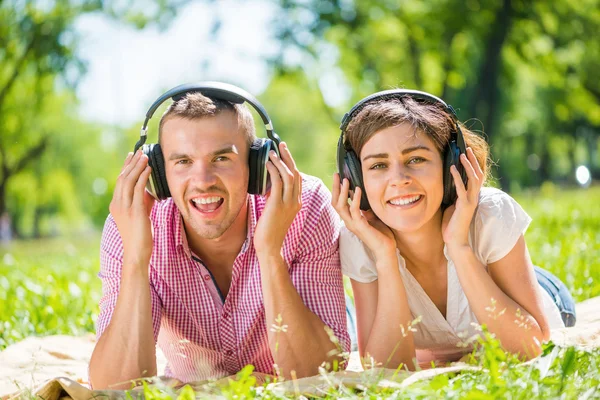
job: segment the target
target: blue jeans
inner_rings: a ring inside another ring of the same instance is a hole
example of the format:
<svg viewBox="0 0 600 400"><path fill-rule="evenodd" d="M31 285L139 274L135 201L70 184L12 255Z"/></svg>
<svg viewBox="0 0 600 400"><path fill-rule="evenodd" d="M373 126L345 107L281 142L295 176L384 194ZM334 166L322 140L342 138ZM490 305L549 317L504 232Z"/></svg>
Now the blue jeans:
<svg viewBox="0 0 600 400"><path fill-rule="evenodd" d="M552 299L553 299L559 310L565 327L571 327L575 325L576 321L575 303L569 291L561 280L549 272L539 267L535 266L534 268L538 282L542 288L547 291Z"/></svg>
<svg viewBox="0 0 600 400"><path fill-rule="evenodd" d="M351 343L351 351L357 351L358 349L357 335L356 316L356 312L353 300L346 294L346 312L348 332L350 337Z"/></svg>

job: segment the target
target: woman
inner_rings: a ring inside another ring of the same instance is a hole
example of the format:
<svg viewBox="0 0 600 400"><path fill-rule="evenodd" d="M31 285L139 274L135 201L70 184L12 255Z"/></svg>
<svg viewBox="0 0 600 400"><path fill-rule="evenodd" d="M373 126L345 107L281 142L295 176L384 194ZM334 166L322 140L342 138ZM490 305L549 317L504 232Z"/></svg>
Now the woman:
<svg viewBox="0 0 600 400"><path fill-rule="evenodd" d="M515 200L502 191L484 186L489 166L489 150L485 141L459 124L452 108L438 98L423 92L391 89L362 99L344 118L338 150L338 173L334 177L332 202L345 224L340 236L340 254L343 271L352 280L357 316L358 346L362 358L369 357L391 369L403 364L412 369L415 361L422 366L458 360L470 347L464 347L466 339L478 334L477 325L484 324L500 341L504 349L528 359L541 353L541 343L549 339L550 328L574 325L575 320L573 300L564 286L556 277L532 265L523 235L531 220Z"/></svg>

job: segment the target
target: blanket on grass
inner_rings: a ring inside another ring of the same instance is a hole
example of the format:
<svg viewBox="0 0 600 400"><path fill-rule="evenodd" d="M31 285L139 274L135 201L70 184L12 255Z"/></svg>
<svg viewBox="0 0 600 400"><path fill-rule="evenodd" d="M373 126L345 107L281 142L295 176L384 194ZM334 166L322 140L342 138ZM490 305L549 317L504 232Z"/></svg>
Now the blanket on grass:
<svg viewBox="0 0 600 400"><path fill-rule="evenodd" d="M87 381L87 367L95 342L93 335L78 337L57 335L45 337L31 337L8 347L0 353L0 399L9 399L23 396L29 398L35 397L50 400L66 399L85 400L99 396L106 399L124 399L128 397L125 391L112 390L96 391L90 390ZM352 388L370 385L375 382L380 386L396 387L409 385L419 380L454 371L477 368L459 363L449 367L424 370L412 373L380 368L363 371L357 352L352 353L347 371L272 384L272 389L293 395L298 394L319 396L324 389L341 383ZM553 330L551 340L559 346L567 346L574 345L585 348L600 348L600 296L577 304L577 323L575 327ZM192 385L193 389L205 392L208 396L219 393L219 387L227 383L230 377L211 382L199 382ZM178 381L164 378L156 381L157 385L175 390L181 385ZM166 360L161 352L157 349L158 372L162 373L166 364ZM256 374L258 382L264 381L268 376Z"/></svg>

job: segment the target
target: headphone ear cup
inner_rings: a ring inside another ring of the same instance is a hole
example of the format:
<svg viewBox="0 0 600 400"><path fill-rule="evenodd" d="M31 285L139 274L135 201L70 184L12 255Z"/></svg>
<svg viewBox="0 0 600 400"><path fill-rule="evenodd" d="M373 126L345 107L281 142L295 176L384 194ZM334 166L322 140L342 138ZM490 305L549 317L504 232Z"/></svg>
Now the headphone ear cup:
<svg viewBox="0 0 600 400"><path fill-rule="evenodd" d="M365 192L360 161L359 160L354 151L347 151L344 158L344 173L342 179L345 177L349 180L350 186L349 190L355 190L356 187L360 187L361 193L360 209L364 211L370 210L370 205Z"/></svg>
<svg viewBox="0 0 600 400"><path fill-rule="evenodd" d="M164 165L164 160L161 149L160 144L144 144L142 150L148 157L149 161L148 161L151 168L151 174L148 181L147 188L150 193L158 200L163 200L171 196L167 183Z"/></svg>
<svg viewBox="0 0 600 400"><path fill-rule="evenodd" d="M463 166L460 160L461 151L457 145L455 140L451 140L444 155L444 162L443 179L444 191L442 203L442 208L446 208L455 203L457 198L456 187L450 169L453 164L457 169L465 185L467 184L466 174Z"/></svg>
<svg viewBox="0 0 600 400"><path fill-rule="evenodd" d="M275 150L273 141L269 139L258 138L253 141L250 147L248 163L249 167L248 194L265 195L270 188L270 181L266 167L266 163L268 160L269 151L273 149Z"/></svg>

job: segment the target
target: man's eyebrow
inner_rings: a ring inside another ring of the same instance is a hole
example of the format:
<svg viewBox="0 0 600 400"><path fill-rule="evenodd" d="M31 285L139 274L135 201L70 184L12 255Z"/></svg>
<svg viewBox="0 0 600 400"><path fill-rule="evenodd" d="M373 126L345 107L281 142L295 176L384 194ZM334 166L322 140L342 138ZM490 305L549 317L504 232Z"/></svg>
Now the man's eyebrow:
<svg viewBox="0 0 600 400"><path fill-rule="evenodd" d="M215 157L220 155L232 153L237 154L239 154L238 148L234 145L230 145L217 150L210 154L211 157Z"/></svg>
<svg viewBox="0 0 600 400"><path fill-rule="evenodd" d="M231 154L229 153L239 154L238 148L234 145L229 145L213 152L208 155L212 158L225 154ZM185 159L189 159L193 157L186 153L174 153L169 156L169 161L176 160Z"/></svg>
<svg viewBox="0 0 600 400"><path fill-rule="evenodd" d="M418 150L433 151L429 147L422 145L418 145L416 146L410 147L402 150L401 154L404 155ZM389 154L387 153L379 153L375 154L371 154L366 156L362 159L362 162L372 158L379 159L383 158L385 159L389 158Z"/></svg>

